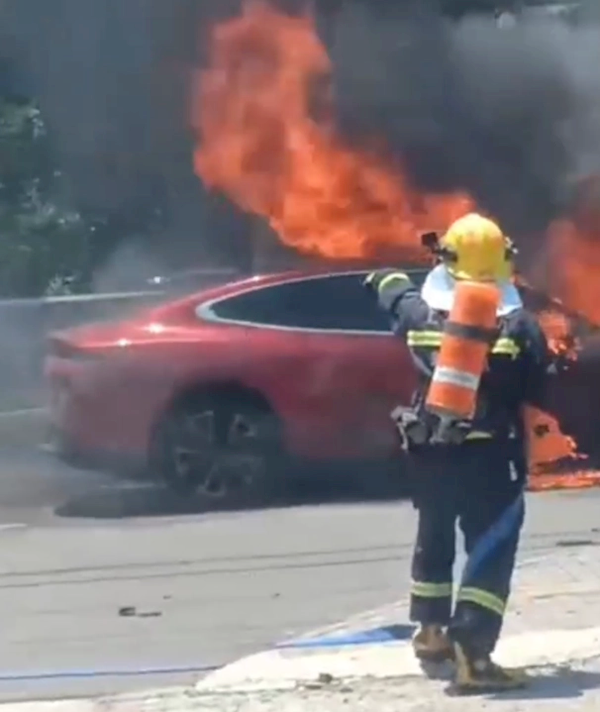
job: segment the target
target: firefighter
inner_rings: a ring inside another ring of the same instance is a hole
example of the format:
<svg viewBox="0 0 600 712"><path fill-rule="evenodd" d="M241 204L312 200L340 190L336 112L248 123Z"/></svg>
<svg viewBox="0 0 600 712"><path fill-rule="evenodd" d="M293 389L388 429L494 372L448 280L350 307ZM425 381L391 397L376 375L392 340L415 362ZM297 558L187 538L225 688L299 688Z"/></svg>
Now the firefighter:
<svg viewBox="0 0 600 712"><path fill-rule="evenodd" d="M524 513L524 491L526 476L526 446L523 408L526 404L543 409L551 359L546 339L535 317L525 309L512 279L515 250L511 241L494 222L474 213L455 221L434 248L438 260L419 291L405 273L392 269L376 270L365 279L365 287L378 298L379 304L390 316L393 332L407 342L419 374L418 385L410 407L393 412L406 451L414 505L418 512L418 528L412 563L411 620L418 624L412 643L417 657L423 661L453 660L455 672L454 687L457 693L485 692L523 687L528 679L523 671L502 668L491 659L501 631ZM493 285L499 297L492 310L494 329L488 330L485 363L474 393L474 408L470 419L444 419L428 410L427 399L447 332L454 335L449 318L461 284ZM467 560L453 606L453 566L455 558L455 527L457 520L464 538Z"/></svg>

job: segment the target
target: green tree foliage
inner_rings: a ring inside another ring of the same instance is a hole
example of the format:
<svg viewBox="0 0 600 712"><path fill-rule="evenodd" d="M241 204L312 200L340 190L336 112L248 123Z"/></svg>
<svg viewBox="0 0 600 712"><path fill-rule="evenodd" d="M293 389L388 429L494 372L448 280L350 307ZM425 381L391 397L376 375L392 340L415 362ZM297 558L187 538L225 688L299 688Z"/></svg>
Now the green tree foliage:
<svg viewBox="0 0 600 712"><path fill-rule="evenodd" d="M54 162L48 135L41 114L35 102L19 99L0 98L0 297L24 297L69 291L85 280L86 265L91 231L77 211L73 210L70 204L67 182Z"/></svg>

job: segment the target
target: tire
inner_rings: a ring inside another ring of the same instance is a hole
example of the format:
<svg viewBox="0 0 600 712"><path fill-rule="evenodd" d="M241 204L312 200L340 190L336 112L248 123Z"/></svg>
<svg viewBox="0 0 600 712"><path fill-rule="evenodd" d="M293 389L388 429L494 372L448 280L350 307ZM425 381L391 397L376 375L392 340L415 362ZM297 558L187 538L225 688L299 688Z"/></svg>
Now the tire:
<svg viewBox="0 0 600 712"><path fill-rule="evenodd" d="M259 503L272 497L280 481L280 466L282 462L282 440L279 420L269 408L251 398L225 395L207 395L187 399L167 413L158 428L154 448L154 467L159 477L171 492L180 497L198 497L211 506L221 507Z"/></svg>

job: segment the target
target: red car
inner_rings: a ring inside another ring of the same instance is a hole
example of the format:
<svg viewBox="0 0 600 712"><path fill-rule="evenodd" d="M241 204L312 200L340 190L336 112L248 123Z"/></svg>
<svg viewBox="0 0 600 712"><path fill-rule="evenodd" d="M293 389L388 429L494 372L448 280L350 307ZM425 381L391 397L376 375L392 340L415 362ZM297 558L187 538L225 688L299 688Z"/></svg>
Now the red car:
<svg viewBox="0 0 600 712"><path fill-rule="evenodd" d="M389 414L398 403L407 404L416 379L409 354L402 342L391 335L387 318L366 294L361 283L367 271L355 270L320 273L289 273L246 279L154 306L122 322L93 324L50 335L45 370L51 393L51 420L59 455L65 460L91 463L134 462L181 494L196 491L219 498L259 489L289 469L275 466L283 457L314 460L362 460L397 458L398 440ZM590 383L590 367L598 374L598 359L581 357L563 381L564 407L571 433L591 444L597 440L598 421L590 418L599 400ZM573 387L587 399L572 409ZM420 284L426 271L410 270L414 281ZM543 303L542 295L527 294L526 298Z"/></svg>

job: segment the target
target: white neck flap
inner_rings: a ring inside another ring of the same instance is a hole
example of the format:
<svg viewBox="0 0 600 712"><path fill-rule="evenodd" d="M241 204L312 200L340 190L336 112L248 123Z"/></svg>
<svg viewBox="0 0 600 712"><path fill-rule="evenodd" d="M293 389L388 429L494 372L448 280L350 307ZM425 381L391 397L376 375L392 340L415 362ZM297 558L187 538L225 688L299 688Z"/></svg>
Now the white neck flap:
<svg viewBox="0 0 600 712"><path fill-rule="evenodd" d="M433 309L447 312L451 311L453 305L456 281L444 264L440 264L430 271L425 280L421 290L421 295L425 302ZM501 296L501 300L497 312L498 316L505 316L524 306L518 290L512 282L507 281L499 285Z"/></svg>

